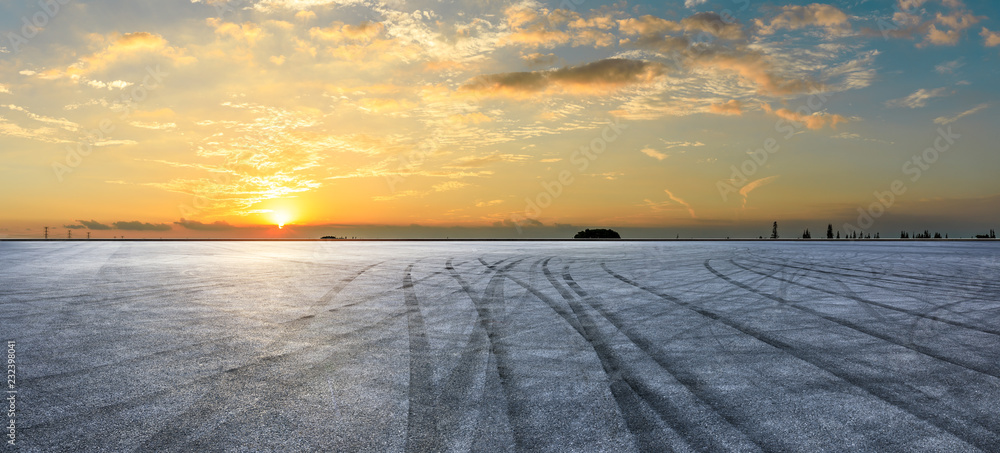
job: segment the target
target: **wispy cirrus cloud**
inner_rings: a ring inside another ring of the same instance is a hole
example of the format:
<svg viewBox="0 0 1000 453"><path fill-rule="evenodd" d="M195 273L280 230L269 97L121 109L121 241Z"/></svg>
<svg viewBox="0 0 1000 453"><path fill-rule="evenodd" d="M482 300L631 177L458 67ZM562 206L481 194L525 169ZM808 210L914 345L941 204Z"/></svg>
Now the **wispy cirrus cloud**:
<svg viewBox="0 0 1000 453"><path fill-rule="evenodd" d="M774 175L749 182L739 189L738 193L741 198L741 208L745 208L746 206L751 192L759 188L769 184L776 180L780 176Z"/></svg>
<svg viewBox="0 0 1000 453"><path fill-rule="evenodd" d="M950 117L943 116L935 118L933 121L936 124L945 125L953 123L959 120L964 117L972 115L988 108L990 104L982 103L972 108Z"/></svg>
<svg viewBox="0 0 1000 453"><path fill-rule="evenodd" d="M887 101L883 104L887 107L906 107L912 109L920 108L926 106L928 101L933 98L942 97L946 95L948 91L947 87L932 89L919 89L913 93L905 97Z"/></svg>
<svg viewBox="0 0 1000 453"><path fill-rule="evenodd" d="M692 219L697 219L697 215L691 205L682 199L672 193L670 190L664 189L664 191L667 195L670 200L684 207Z"/></svg>

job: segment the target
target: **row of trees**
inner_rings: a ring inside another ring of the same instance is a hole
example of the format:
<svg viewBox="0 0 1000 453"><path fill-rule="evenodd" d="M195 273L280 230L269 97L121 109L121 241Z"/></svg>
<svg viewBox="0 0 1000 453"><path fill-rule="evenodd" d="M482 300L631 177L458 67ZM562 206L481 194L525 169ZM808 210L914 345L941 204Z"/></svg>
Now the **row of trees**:
<svg viewBox="0 0 1000 453"><path fill-rule="evenodd" d="M983 239L996 239L995 232L992 228L989 233L986 235L976 235L976 238Z"/></svg>
<svg viewBox="0 0 1000 453"><path fill-rule="evenodd" d="M925 230L921 233L911 233L904 231L900 231L900 239L907 239L912 238L917 239L945 239L949 238L947 233L943 235L937 231L932 235L929 230ZM845 233L844 238L849 239L880 239L880 233L876 232L873 238L871 233L866 234L863 232L854 231L849 233ZM841 239L840 231L834 232L832 224L828 224L826 235L826 239ZM992 228L987 235L976 235L975 237L981 239L996 239L995 232ZM772 232L770 238L775 239L779 238L777 221L772 224ZM801 239L812 239L811 231L807 228L802 232Z"/></svg>

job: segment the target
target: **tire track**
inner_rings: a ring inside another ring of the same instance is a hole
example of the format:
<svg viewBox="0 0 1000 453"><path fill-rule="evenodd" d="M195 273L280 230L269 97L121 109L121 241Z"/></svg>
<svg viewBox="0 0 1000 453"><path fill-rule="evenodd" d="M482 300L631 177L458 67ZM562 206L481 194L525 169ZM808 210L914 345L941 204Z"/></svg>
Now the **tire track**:
<svg viewBox="0 0 1000 453"><path fill-rule="evenodd" d="M289 369L295 359L312 355L318 346L310 346L286 353L253 358L245 364L175 384L167 388L146 393L94 408L87 408L86 412L58 417L25 427L26 430L38 430L50 427L80 426L93 419L111 419L118 414L158 405L161 398L166 398L176 393L178 388L208 388L192 405L175 415L158 430L151 434L142 444L145 451L160 451L177 448L210 433L227 418L240 418L247 412L268 412L255 404L265 400L274 412L278 412L283 398L287 398L291 391L306 384L327 370L330 360L343 352L334 350L306 369ZM316 345L330 345L353 339L360 333L374 330L380 332L407 315L404 310L385 317L374 323L349 331L322 338ZM265 388L262 384L261 375L273 379L284 374L289 376L284 385ZM227 350L203 357L220 358L231 355L231 351ZM222 395L236 395L236 399L222 399ZM302 328L303 334L309 334L309 328ZM379 339L373 342L382 342L387 340Z"/></svg>
<svg viewBox="0 0 1000 453"><path fill-rule="evenodd" d="M375 267L384 263L383 261L365 267L344 278L339 281L313 304L309 308L329 305L344 288L363 274ZM341 308L348 306L355 305L356 303L338 307Z"/></svg>
<svg viewBox="0 0 1000 453"><path fill-rule="evenodd" d="M966 414L950 410L937 405L937 399L905 384L896 384L889 382L875 382L863 375L856 375L833 358L827 358L793 345L770 333L736 321L713 311L685 302L675 297L630 280L614 272L602 264L606 272L619 280L663 299L682 306L710 319L716 320L724 324L827 372L858 389L870 395L943 430L972 445L988 451L994 446L1000 444L1000 437L993 428L981 425L977 420L970 420Z"/></svg>
<svg viewBox="0 0 1000 453"><path fill-rule="evenodd" d="M608 380L610 390L629 431L634 435L640 451L673 451L672 446L657 436L657 422L661 421L658 415L649 410L643 410L647 405L629 378L631 376L621 370L626 366L610 350L610 346L602 340L595 338L593 331L595 327L584 314L584 319L580 318L570 299L563 298L569 307L563 306L534 287L526 285L516 279L511 279L546 303L575 330L592 349L597 357ZM547 279L562 296L567 289L552 283L554 279ZM543 269L551 258L546 258L542 263Z"/></svg>
<svg viewBox="0 0 1000 453"><path fill-rule="evenodd" d="M534 285L528 284L515 277L507 275L508 279L514 282L545 303L558 315L573 328L575 332L591 345L597 355L608 378L612 395L629 430L636 438L640 451L672 451L669 445L655 439L656 415L648 410L643 411L643 402L621 377L621 373L614 372L613 366L605 362L593 343L589 342L579 321L562 305L538 290Z"/></svg>
<svg viewBox="0 0 1000 453"><path fill-rule="evenodd" d="M1000 443L1000 437L993 428L985 427L964 413L947 409L937 404L938 400L908 385L881 381L874 381L862 373L855 373L834 358L830 358L811 352L803 347L792 345L771 333L737 321L707 309L699 307L653 288L632 281L609 269L602 263L604 270L618 280L668 301L684 307L710 319L716 320L726 325L829 373L855 388L957 437L963 441L989 452Z"/></svg>
<svg viewBox="0 0 1000 453"><path fill-rule="evenodd" d="M846 297L857 302L890 310L929 320L936 321L971 330L993 335L1000 336L1000 329L994 329L938 316L918 311L895 306L863 298L854 294L841 293L833 291L820 287L797 282L790 282L792 283L810 289L841 297ZM764 274L745 265L737 263L733 260L728 261L738 267L747 271L764 276ZM781 280L778 276L774 278ZM937 309L939 307L935 307L932 311Z"/></svg>
<svg viewBox="0 0 1000 453"><path fill-rule="evenodd" d="M911 342L903 342L874 328L870 328L860 324L833 316L776 295L759 290L722 274L710 265L709 260L705 260L704 265L708 270L725 281L733 285L775 301L784 305L848 328L869 336L891 343L950 364L996 378L1000 378L1000 374L997 370L964 360L947 357L936 352L928 347L915 344Z"/></svg>
<svg viewBox="0 0 1000 453"><path fill-rule="evenodd" d="M438 393L438 408L448 408L439 421L439 429L444 437L449 440L449 448L458 451L469 451L473 443L472 435L475 428L481 423L484 416L483 400L486 387L485 378L489 364L489 345L485 327L478 315L479 298L469 285L461 276L453 266L453 258L446 261L446 269L462 288L473 304L477 314L477 320L456 364L442 380L444 390ZM483 376L481 383L477 376Z"/></svg>
<svg viewBox="0 0 1000 453"><path fill-rule="evenodd" d="M832 265L826 265L827 268L840 270L846 272L837 272L826 270L821 271L814 268L808 268L803 266L815 266L815 264L796 260L789 260L781 262L769 261L758 258L757 261L763 263L797 268L812 272L832 273L848 277L861 278L868 280L877 280L893 284L903 284L902 280L909 280L914 283L933 288L939 288L943 287L957 289L964 289L963 285L956 285L956 281L968 280L965 274L960 273L951 275L946 275L921 269L922 274L917 276L888 271L871 271L871 275L856 275L848 272L858 272L857 269ZM879 268L895 265L890 261L882 259ZM889 279L881 276L888 276L895 277L895 279ZM877 267L872 265L868 267Z"/></svg>
<svg viewBox="0 0 1000 453"><path fill-rule="evenodd" d="M426 329L419 302L415 293L412 275L413 263L406 268L403 283L404 298L407 316L407 327L409 342L409 387L408 396L409 406L407 420L406 451L442 451L444 447L444 440L438 431L438 414L435 407L435 398L430 346L427 338Z"/></svg>
<svg viewBox="0 0 1000 453"><path fill-rule="evenodd" d="M739 450L743 451L759 449L768 442L763 439L752 439L748 430L739 427L738 420L726 411L722 403L701 390L694 376L680 370L656 352L658 348L651 341L629 329L621 318L583 290L570 275L566 263L562 276L568 287L639 349L689 392L692 398L684 402L687 408L696 407L700 413L693 414L659 394L653 387L636 375L629 375L627 379L637 395L654 409L661 419L683 436L692 447L699 450ZM580 320L584 319L582 326L594 325L593 321L572 295L562 287L549 269L547 259L542 266L543 272L560 294L570 305ZM726 440L707 434L703 427L709 423L726 431ZM588 333L593 336L600 336L600 343L607 343L608 337L594 328Z"/></svg>

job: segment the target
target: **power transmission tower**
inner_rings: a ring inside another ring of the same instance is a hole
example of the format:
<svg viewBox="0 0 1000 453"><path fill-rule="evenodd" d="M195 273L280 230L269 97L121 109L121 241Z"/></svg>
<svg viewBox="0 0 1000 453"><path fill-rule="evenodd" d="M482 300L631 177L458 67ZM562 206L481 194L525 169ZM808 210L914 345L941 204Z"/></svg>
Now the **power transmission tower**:
<svg viewBox="0 0 1000 453"><path fill-rule="evenodd" d="M48 238L48 226L44 227L44 237L47 241Z"/></svg>
<svg viewBox="0 0 1000 453"><path fill-rule="evenodd" d="M71 234L71 230L67 230L67 238L70 239L72 238Z"/></svg>
<svg viewBox="0 0 1000 453"><path fill-rule="evenodd" d="M87 232L87 238L89 241L91 233L89 232Z"/></svg>

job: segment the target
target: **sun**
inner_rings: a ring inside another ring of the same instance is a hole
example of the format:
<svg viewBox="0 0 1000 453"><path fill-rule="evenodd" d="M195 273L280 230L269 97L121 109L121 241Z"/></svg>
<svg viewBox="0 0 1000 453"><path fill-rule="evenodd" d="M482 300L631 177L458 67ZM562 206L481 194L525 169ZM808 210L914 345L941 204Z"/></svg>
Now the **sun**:
<svg viewBox="0 0 1000 453"><path fill-rule="evenodd" d="M293 220L291 216L288 212L284 211L276 211L272 213L272 218L273 222L277 224L279 229L283 229L284 225L289 223Z"/></svg>

